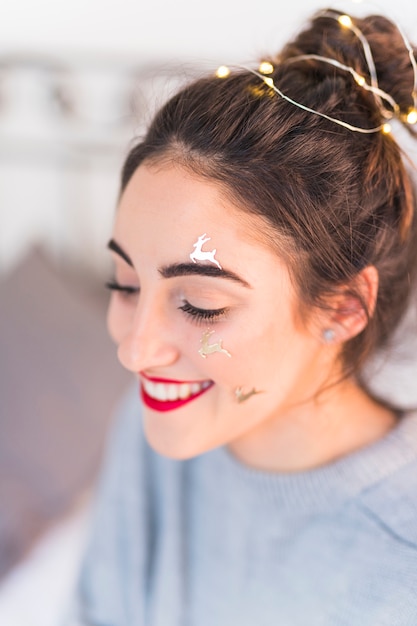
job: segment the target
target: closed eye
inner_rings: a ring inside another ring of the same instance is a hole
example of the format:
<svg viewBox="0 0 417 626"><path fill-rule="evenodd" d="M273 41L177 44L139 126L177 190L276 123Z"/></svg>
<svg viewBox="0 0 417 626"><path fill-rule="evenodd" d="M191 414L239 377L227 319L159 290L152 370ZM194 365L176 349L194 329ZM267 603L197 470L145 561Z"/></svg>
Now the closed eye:
<svg viewBox="0 0 417 626"><path fill-rule="evenodd" d="M225 307L217 309L204 309L194 306L187 301L185 301L183 305L178 308L183 311L195 321L198 322L212 322L217 321L224 316L228 309Z"/></svg>
<svg viewBox="0 0 417 626"><path fill-rule="evenodd" d="M105 283L106 288L112 291L120 292L127 295L131 295L139 293L139 288L128 285L123 285L114 280L112 280Z"/></svg>

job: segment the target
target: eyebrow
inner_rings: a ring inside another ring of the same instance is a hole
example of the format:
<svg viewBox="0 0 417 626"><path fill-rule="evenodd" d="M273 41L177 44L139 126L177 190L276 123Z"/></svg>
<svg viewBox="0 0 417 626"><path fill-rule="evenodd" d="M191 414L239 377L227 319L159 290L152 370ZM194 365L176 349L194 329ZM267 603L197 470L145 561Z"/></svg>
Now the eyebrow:
<svg viewBox="0 0 417 626"><path fill-rule="evenodd" d="M247 288L251 288L250 284L234 272L226 269L221 269L215 266L192 263L175 263L161 267L158 271L163 278L170 278L195 275L202 276L223 278L238 283ZM113 238L107 243L107 248L111 250L121 257L129 265L133 268L133 263L128 255Z"/></svg>
<svg viewBox="0 0 417 626"><path fill-rule="evenodd" d="M132 267L133 267L133 263L129 256L127 254L117 243L114 239L112 239L108 242L107 247L110 251L111 250L120 256L126 263Z"/></svg>
<svg viewBox="0 0 417 626"><path fill-rule="evenodd" d="M252 287L243 279L235 273L229 270L213 266L191 263L177 263L164 266L159 269L159 273L165 278L169 278L176 277L194 275L213 277L217 277L230 280L238 283L248 288Z"/></svg>

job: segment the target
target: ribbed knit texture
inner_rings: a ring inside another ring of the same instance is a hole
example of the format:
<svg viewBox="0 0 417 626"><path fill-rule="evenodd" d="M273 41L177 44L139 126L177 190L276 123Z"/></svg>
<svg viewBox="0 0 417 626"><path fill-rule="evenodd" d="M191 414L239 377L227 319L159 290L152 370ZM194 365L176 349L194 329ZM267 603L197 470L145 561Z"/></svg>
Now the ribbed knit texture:
<svg viewBox="0 0 417 626"><path fill-rule="evenodd" d="M407 413L384 439L340 460L313 471L285 474L260 472L244 466L225 449L214 450L189 461L173 461L160 456L148 448L142 433L139 402L136 393L128 398L117 423L97 499L95 519L81 577L73 624L103 626L417 626L417 413Z"/></svg>

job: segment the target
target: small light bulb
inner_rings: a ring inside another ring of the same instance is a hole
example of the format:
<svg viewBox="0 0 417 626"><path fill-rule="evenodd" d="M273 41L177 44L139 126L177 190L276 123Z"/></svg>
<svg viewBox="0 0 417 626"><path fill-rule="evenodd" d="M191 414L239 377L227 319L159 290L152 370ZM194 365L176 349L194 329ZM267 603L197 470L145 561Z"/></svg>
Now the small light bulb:
<svg viewBox="0 0 417 626"><path fill-rule="evenodd" d="M262 63L261 61L259 68L259 72L263 74L269 74L273 73L274 69L273 65L271 63L267 61L263 61Z"/></svg>
<svg viewBox="0 0 417 626"><path fill-rule="evenodd" d="M268 77L266 77L265 76L264 81L268 86L272 88L274 86L274 82L272 78Z"/></svg>
<svg viewBox="0 0 417 626"><path fill-rule="evenodd" d="M382 131L384 134L388 134L391 133L391 125L389 123L385 123L382 127Z"/></svg>
<svg viewBox="0 0 417 626"><path fill-rule="evenodd" d="M356 81L358 85L362 86L364 85L366 81L364 77L360 75L355 75L355 81Z"/></svg>
<svg viewBox="0 0 417 626"><path fill-rule="evenodd" d="M417 123L417 110L413 109L411 109L406 118L407 123L412 125Z"/></svg>
<svg viewBox="0 0 417 626"><path fill-rule="evenodd" d="M351 18L347 15L342 15L338 18L338 22L343 26L349 28L352 26L352 22Z"/></svg>
<svg viewBox="0 0 417 626"><path fill-rule="evenodd" d="M219 78L224 78L230 75L230 70L227 66L221 65L223 66L219 66L216 71L216 76Z"/></svg>

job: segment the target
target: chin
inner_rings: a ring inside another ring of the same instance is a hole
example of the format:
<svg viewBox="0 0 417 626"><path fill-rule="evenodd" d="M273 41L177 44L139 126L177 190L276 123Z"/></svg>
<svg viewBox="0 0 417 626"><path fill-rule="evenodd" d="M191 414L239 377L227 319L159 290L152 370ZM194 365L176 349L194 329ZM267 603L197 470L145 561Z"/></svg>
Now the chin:
<svg viewBox="0 0 417 626"><path fill-rule="evenodd" d="M153 415L145 415L143 423L145 436L148 443L152 449L159 454L173 460L180 461L185 461L193 458L220 446L223 443L214 441L209 437L204 437L201 429L197 432L192 430L189 426L181 429L177 428L171 428L166 424L158 424Z"/></svg>
<svg viewBox="0 0 417 626"><path fill-rule="evenodd" d="M144 428L145 436L148 443L153 450L159 454L170 459L181 461L191 459L200 455L215 447L215 446L204 445L200 442L195 441L191 436L187 442L187 438L178 434L174 436L166 432L162 432L158 429L157 431L148 425L145 418Z"/></svg>

